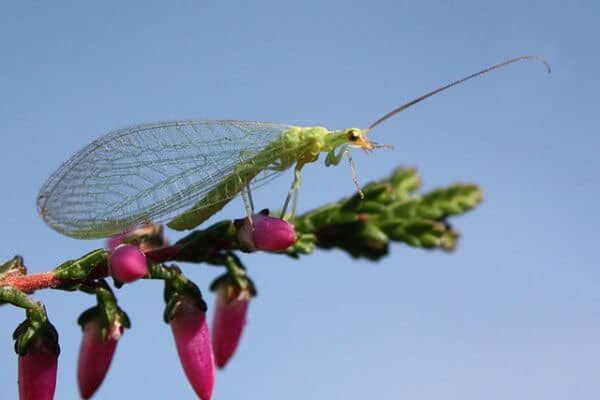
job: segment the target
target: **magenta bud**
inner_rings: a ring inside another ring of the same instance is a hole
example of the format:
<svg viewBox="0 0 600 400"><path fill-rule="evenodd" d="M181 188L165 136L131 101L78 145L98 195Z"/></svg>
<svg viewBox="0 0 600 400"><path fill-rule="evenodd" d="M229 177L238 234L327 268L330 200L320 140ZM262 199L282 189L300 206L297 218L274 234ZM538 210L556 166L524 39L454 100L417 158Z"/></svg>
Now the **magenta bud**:
<svg viewBox="0 0 600 400"><path fill-rule="evenodd" d="M100 318L95 318L84 324L83 329L83 333L78 362L78 370L77 375L79 390L82 398L87 399L91 398L103 381L110 366L116 347L118 340L122 334L123 328L120 322L116 322L110 330L105 341L102 337L102 324Z"/></svg>
<svg viewBox="0 0 600 400"><path fill-rule="evenodd" d="M253 220L254 227L253 234L253 239L255 247L259 250L270 251L279 251L284 250L294 243L296 240L296 234L293 225L282 219L270 217L269 215L256 214Z"/></svg>
<svg viewBox="0 0 600 400"><path fill-rule="evenodd" d="M189 381L197 395L203 400L210 400L214 386L215 376L214 357L205 312L198 308L198 305L191 301L186 301L185 298L170 323L174 337L177 350L183 369Z"/></svg>
<svg viewBox="0 0 600 400"><path fill-rule="evenodd" d="M144 253L135 246L131 245L120 245L111 254L109 265L110 275L118 281L128 283L136 280L148 274L147 262Z"/></svg>
<svg viewBox="0 0 600 400"><path fill-rule="evenodd" d="M19 400L50 400L54 398L56 383L58 356L54 347L46 343L44 337L39 337L35 342L30 345L26 354L19 356L18 363L18 376Z"/></svg>
<svg viewBox="0 0 600 400"><path fill-rule="evenodd" d="M217 291L217 295L212 332L212 341L216 364L219 368L223 368L234 353L240 340L243 328L246 322L246 316L251 294L246 290L241 290L222 285Z"/></svg>
<svg viewBox="0 0 600 400"><path fill-rule="evenodd" d="M254 214L252 226L247 219L237 221L243 221L238 228L238 239L241 244L249 250L259 250L275 252L284 250L294 243L297 237L293 225L283 219L271 217L262 213Z"/></svg>

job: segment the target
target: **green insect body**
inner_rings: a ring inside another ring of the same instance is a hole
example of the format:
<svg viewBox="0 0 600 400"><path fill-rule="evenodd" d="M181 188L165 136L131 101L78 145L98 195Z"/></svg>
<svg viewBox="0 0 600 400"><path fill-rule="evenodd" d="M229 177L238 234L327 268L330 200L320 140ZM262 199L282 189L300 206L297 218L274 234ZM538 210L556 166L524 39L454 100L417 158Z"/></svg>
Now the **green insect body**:
<svg viewBox="0 0 600 400"><path fill-rule="evenodd" d="M229 175L222 179L221 183L209 192L192 207L170 221L167 225L171 228L177 230L193 229L221 209L233 198L245 188L262 170L269 169L282 172L296 164L296 178L294 184L298 186L299 172L304 165L318 160L320 153L324 152L328 153L326 165L338 165L347 144L361 140L361 134L359 129L353 128L331 132L322 127L293 127L282 134L280 138L272 141L262 150L248 159L240 161ZM336 149L342 147L337 157L334 153ZM362 143L369 142L362 136Z"/></svg>

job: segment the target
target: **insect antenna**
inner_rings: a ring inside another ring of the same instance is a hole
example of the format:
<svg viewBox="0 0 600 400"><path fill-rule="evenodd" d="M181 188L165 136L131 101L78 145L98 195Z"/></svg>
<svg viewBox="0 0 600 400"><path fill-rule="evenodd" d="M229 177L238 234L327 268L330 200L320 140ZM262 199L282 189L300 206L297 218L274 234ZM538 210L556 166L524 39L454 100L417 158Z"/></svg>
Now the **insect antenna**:
<svg viewBox="0 0 600 400"><path fill-rule="evenodd" d="M529 55L510 59L495 65L491 66L453 82L436 89L392 110L371 124L368 128L368 131L391 117L412 106L428 98L445 90L463 83L474 78L492 71L501 68L510 64L527 60L536 60L542 63L550 74L551 70L550 64L542 57L534 55Z"/></svg>

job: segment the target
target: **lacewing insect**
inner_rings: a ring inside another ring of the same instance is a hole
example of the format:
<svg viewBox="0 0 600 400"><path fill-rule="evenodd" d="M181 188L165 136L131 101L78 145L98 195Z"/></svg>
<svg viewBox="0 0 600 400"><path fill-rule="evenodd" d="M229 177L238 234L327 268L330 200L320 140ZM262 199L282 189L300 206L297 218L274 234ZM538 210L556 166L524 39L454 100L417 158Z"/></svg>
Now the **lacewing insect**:
<svg viewBox="0 0 600 400"><path fill-rule="evenodd" d="M291 199L293 214L300 182L300 172L304 165L317 161L320 153L326 153L325 166L337 165L345 155L350 161L353 178L360 191L348 149L357 148L370 151L381 146L366 138L370 130L400 112L442 91L509 64L527 60L536 60L544 64L550 73L550 66L543 58L536 56L523 56L502 62L431 91L385 114L365 129L351 128L331 131L322 127L303 127L260 122L225 120L176 121L144 124L111 132L91 143L75 154L50 176L39 192L37 205L40 215L49 226L66 235L78 238L98 238L120 233L150 221L156 223L169 221L168 226L177 230L192 229L222 208L241 192L249 212L249 189L260 186L294 165L294 179L283 207L283 216Z"/></svg>

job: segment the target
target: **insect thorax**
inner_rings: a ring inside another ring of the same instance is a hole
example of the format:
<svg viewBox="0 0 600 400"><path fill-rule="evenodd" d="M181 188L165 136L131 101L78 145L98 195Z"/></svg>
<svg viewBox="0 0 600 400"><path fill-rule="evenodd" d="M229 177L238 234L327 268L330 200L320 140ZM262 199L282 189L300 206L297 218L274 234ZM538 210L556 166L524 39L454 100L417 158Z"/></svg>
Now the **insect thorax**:
<svg viewBox="0 0 600 400"><path fill-rule="evenodd" d="M294 127L283 134L280 142L282 147L280 160L281 164L284 169L290 167L295 163L304 164L313 162L317 160L320 152L325 151L326 143L326 138L330 132L326 128L320 127Z"/></svg>

